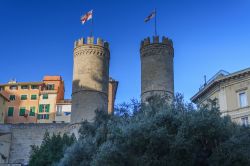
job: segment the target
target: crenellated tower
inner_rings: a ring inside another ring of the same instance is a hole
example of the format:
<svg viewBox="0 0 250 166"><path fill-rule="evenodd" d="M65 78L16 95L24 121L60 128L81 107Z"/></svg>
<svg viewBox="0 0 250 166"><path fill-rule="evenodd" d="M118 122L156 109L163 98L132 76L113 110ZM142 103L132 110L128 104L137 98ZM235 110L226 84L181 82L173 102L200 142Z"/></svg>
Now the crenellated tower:
<svg viewBox="0 0 250 166"><path fill-rule="evenodd" d="M104 42L102 39L98 38L96 42L94 41L94 37L88 37L86 43L83 37L75 42L74 47L74 59L73 76L72 99L72 108L71 123L78 123L84 120L92 121L95 116L95 110L99 110L108 111L108 96L109 74L109 65L110 55L109 46L108 42Z"/></svg>
<svg viewBox="0 0 250 166"><path fill-rule="evenodd" d="M157 95L164 97L168 96L171 100L174 95L174 78L173 65L174 51L173 44L172 40L167 38L163 36L161 41L159 41L159 36L154 36L151 42L149 37L145 39L141 42L140 52L141 64L141 96L142 102L146 102L147 98L152 96Z"/></svg>

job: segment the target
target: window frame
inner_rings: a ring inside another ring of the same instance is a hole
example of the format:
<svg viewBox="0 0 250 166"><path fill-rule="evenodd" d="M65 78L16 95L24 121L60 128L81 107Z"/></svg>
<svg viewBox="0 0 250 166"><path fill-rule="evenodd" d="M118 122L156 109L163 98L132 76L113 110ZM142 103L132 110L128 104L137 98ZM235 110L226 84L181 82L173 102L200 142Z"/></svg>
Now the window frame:
<svg viewBox="0 0 250 166"><path fill-rule="evenodd" d="M29 90L29 85L21 85L21 89L24 90ZM23 88L23 87L27 87L28 88Z"/></svg>
<svg viewBox="0 0 250 166"><path fill-rule="evenodd" d="M248 116L244 117L241 117L241 125L244 126L249 126Z"/></svg>
<svg viewBox="0 0 250 166"><path fill-rule="evenodd" d="M240 91L239 93L238 91L238 96L239 108L244 108L248 106L248 100L247 91ZM246 98L243 98L243 94L244 96ZM243 101L244 100L246 101Z"/></svg>
<svg viewBox="0 0 250 166"><path fill-rule="evenodd" d="M36 94L32 94L31 96L31 100L37 100L37 95ZM35 98L32 97L36 96L35 97Z"/></svg>
<svg viewBox="0 0 250 166"><path fill-rule="evenodd" d="M29 116L34 116L34 118L36 113L35 111L36 111L36 107L35 106L31 106L29 111ZM33 109L34 108L34 109ZM32 111L33 110L33 111Z"/></svg>
<svg viewBox="0 0 250 166"><path fill-rule="evenodd" d="M39 85L31 85L31 89L34 90L39 89ZM36 87L38 88L33 88Z"/></svg>
<svg viewBox="0 0 250 166"><path fill-rule="evenodd" d="M42 99L46 100L46 99L50 98L49 97L48 93L46 93L42 95ZM47 96L47 97L46 98L46 96Z"/></svg>
<svg viewBox="0 0 250 166"><path fill-rule="evenodd" d="M9 88L9 90L14 90L18 90L18 85L10 85ZM13 89L13 87L17 87L15 88Z"/></svg>
<svg viewBox="0 0 250 166"><path fill-rule="evenodd" d="M26 111L26 107L20 107L19 110L19 116L25 116ZM21 112L22 111L24 112Z"/></svg>
<svg viewBox="0 0 250 166"><path fill-rule="evenodd" d="M8 106L8 110L7 115L9 117L13 117L14 115L15 107L10 106L9 108ZM12 113L12 115L10 115L9 111L10 113L10 108L13 108Z"/></svg>
<svg viewBox="0 0 250 166"><path fill-rule="evenodd" d="M28 95L26 94L24 94L20 96L20 100L28 100ZM24 99L21 97L26 96L26 98Z"/></svg>
<svg viewBox="0 0 250 166"><path fill-rule="evenodd" d="M15 101L16 99L16 95L10 94L9 97L10 102L11 101ZM15 98L10 98L13 97Z"/></svg>

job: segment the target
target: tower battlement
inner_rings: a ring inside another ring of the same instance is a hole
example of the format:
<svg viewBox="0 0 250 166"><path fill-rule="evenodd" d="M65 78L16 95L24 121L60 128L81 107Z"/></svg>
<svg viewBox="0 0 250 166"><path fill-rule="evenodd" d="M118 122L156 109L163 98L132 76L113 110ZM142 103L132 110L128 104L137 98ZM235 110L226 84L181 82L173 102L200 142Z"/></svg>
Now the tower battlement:
<svg viewBox="0 0 250 166"><path fill-rule="evenodd" d="M87 37L87 39L85 42L85 38L81 38L75 41L74 44L74 48L79 47L85 45L95 45L104 47L108 49L109 49L109 43L100 38L97 38L96 41L94 37Z"/></svg>
<svg viewBox="0 0 250 166"><path fill-rule="evenodd" d="M141 48L148 45L153 44L163 44L168 45L172 47L173 47L173 43L172 40L164 36L163 36L161 41L159 40L159 36L153 36L152 40L153 38L152 42L150 38L151 37L148 37L141 41Z"/></svg>

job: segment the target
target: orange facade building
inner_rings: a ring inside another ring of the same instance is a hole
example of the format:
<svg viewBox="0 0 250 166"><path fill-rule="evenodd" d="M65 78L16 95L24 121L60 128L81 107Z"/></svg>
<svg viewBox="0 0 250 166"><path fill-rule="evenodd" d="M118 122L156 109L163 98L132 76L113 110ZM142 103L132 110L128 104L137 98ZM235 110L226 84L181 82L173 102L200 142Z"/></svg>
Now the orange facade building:
<svg viewBox="0 0 250 166"><path fill-rule="evenodd" d="M64 98L64 83L61 76L44 76L43 81L39 82L25 82L19 83L15 81L11 81L6 84L0 84L0 93L6 97L10 100L7 104L7 108L4 114L5 123L50 123L54 121L55 117L56 102Z"/></svg>
<svg viewBox="0 0 250 166"><path fill-rule="evenodd" d="M62 122L68 123L70 122L71 112L71 100L64 100L64 93L65 89L64 86L64 82L61 76L45 76L41 82L21 82L11 81L6 84L0 84L0 94L10 102L5 102L5 106L2 112L2 119L4 119L4 123L13 123L11 124L20 123L64 123ZM109 82L108 93L108 113L113 115L114 111L114 106L116 94L118 86L118 82L110 78Z"/></svg>

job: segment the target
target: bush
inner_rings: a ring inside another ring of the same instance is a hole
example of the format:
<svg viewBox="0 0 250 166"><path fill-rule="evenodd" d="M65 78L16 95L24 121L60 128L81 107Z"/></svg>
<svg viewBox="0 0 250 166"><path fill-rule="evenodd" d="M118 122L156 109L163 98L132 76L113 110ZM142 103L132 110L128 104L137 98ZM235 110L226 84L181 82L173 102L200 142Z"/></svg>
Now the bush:
<svg viewBox="0 0 250 166"><path fill-rule="evenodd" d="M53 134L51 137L47 131L46 130L41 146L32 145L31 148L31 153L29 162L29 166L49 166L53 165L60 160L63 156L64 151L68 146L72 145L75 140L76 140L74 135L70 136L67 136L65 133L62 137L59 132L59 134Z"/></svg>

